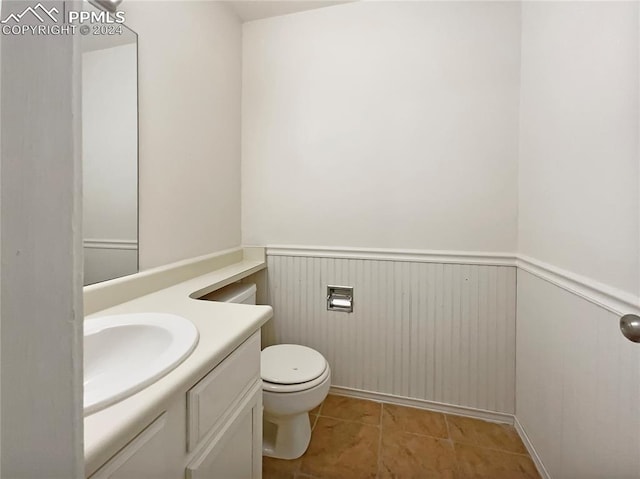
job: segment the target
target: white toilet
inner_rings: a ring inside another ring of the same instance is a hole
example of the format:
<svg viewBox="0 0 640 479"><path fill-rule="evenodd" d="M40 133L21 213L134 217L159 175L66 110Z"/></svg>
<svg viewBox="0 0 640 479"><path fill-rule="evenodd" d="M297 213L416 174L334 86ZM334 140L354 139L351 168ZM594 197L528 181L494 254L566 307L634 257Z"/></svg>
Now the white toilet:
<svg viewBox="0 0 640 479"><path fill-rule="evenodd" d="M305 346L289 344L282 344L265 348L261 354L261 374L263 382L263 455L283 459L294 459L303 455L310 442L311 430L308 412L322 403L328 394L331 381L331 372L328 362L319 352ZM206 296L209 300L249 304L255 304L256 294L256 284L247 284L235 283Z"/></svg>
<svg viewBox="0 0 640 479"><path fill-rule="evenodd" d="M310 422L308 413L323 402L328 393L331 380L331 370L325 358L318 352L305 346L289 344L282 344L265 348L261 354L261 372L263 383L263 455L283 459L294 459L303 455L309 445L311 434Z"/></svg>

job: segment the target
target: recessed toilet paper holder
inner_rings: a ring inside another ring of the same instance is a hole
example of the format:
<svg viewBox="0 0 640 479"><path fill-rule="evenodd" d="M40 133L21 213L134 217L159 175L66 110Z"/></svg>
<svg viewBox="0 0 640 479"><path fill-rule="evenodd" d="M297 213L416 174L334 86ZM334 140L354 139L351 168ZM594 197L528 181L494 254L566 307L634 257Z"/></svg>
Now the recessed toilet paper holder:
<svg viewBox="0 0 640 479"><path fill-rule="evenodd" d="M327 310L332 311L337 311L350 313L353 312L353 287L337 286L331 286L327 286Z"/></svg>

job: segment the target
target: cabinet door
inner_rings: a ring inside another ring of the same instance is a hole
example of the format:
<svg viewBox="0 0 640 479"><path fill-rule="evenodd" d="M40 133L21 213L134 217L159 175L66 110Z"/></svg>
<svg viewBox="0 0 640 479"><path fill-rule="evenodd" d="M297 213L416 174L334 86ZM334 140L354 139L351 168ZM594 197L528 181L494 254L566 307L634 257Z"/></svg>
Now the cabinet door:
<svg viewBox="0 0 640 479"><path fill-rule="evenodd" d="M137 436L91 476L90 479L184 479L184 466L185 428L185 401L181 400L176 403L167 411L158 417Z"/></svg>
<svg viewBox="0 0 640 479"><path fill-rule="evenodd" d="M237 413L230 419L221 432L217 435L207 444L202 452L187 468L187 479L261 479L262 410L262 392L261 383L258 383L239 407Z"/></svg>

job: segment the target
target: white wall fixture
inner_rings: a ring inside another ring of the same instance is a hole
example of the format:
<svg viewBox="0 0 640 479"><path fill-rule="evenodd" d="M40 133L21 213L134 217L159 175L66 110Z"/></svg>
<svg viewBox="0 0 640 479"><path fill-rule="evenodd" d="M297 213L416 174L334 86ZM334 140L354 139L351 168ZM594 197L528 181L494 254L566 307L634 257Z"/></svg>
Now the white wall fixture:
<svg viewBox="0 0 640 479"><path fill-rule="evenodd" d="M84 320L84 416L89 415L121 400L143 389L167 374L185 359L197 345L199 334L192 322L178 315L162 313L132 313L106 316Z"/></svg>
<svg viewBox="0 0 640 479"><path fill-rule="evenodd" d="M331 286L327 286L327 310L332 311L345 312L349 313L353 312L353 307L354 299L352 287L336 286Z"/></svg>

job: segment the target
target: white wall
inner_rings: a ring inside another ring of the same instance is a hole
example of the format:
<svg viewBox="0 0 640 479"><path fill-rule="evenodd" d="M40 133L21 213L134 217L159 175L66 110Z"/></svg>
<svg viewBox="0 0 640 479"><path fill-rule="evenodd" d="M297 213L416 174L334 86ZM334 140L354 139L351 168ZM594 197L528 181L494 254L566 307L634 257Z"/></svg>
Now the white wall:
<svg viewBox="0 0 640 479"><path fill-rule="evenodd" d="M638 2L523 2L522 13L522 75L520 123L519 202L519 252L630 293L640 294L640 271L638 124Z"/></svg>
<svg viewBox="0 0 640 479"><path fill-rule="evenodd" d="M240 100L241 78L241 27L235 14L222 2L142 2L128 1L123 4L128 24L139 36L140 166L140 268L146 269L178 260L234 247L240 245Z"/></svg>
<svg viewBox="0 0 640 479"><path fill-rule="evenodd" d="M79 49L73 36L3 35L2 40L1 220L2 238L1 304L2 450L2 477L67 479L83 477L82 422L82 300L80 95ZM28 2L3 2L3 14L20 13ZM63 2L52 2L47 5L63 11Z"/></svg>
<svg viewBox="0 0 640 479"><path fill-rule="evenodd" d="M638 159L639 15L637 2L524 2L522 9L522 75L520 122L519 202L519 252L566 272L589 278L605 286L586 280L596 293L606 288L618 295L636 299L639 291L639 164ZM618 316L565 290L571 286L560 276L542 274L542 280L519 269L517 295L516 414L551 477L559 479L616 477L620 479L637 478L640 470L640 414L637 406L640 399L640 348L620 335Z"/></svg>
<svg viewBox="0 0 640 479"><path fill-rule="evenodd" d="M448 250L512 251L516 249L518 84L519 80L519 4L515 2L359 2L246 23L243 27L242 208L243 243L248 244L288 244Z"/></svg>
<svg viewBox="0 0 640 479"><path fill-rule="evenodd" d="M88 247L84 241L84 279L83 284L88 285L107 280L133 274L138 272L138 251L136 246L107 243L90 243Z"/></svg>

